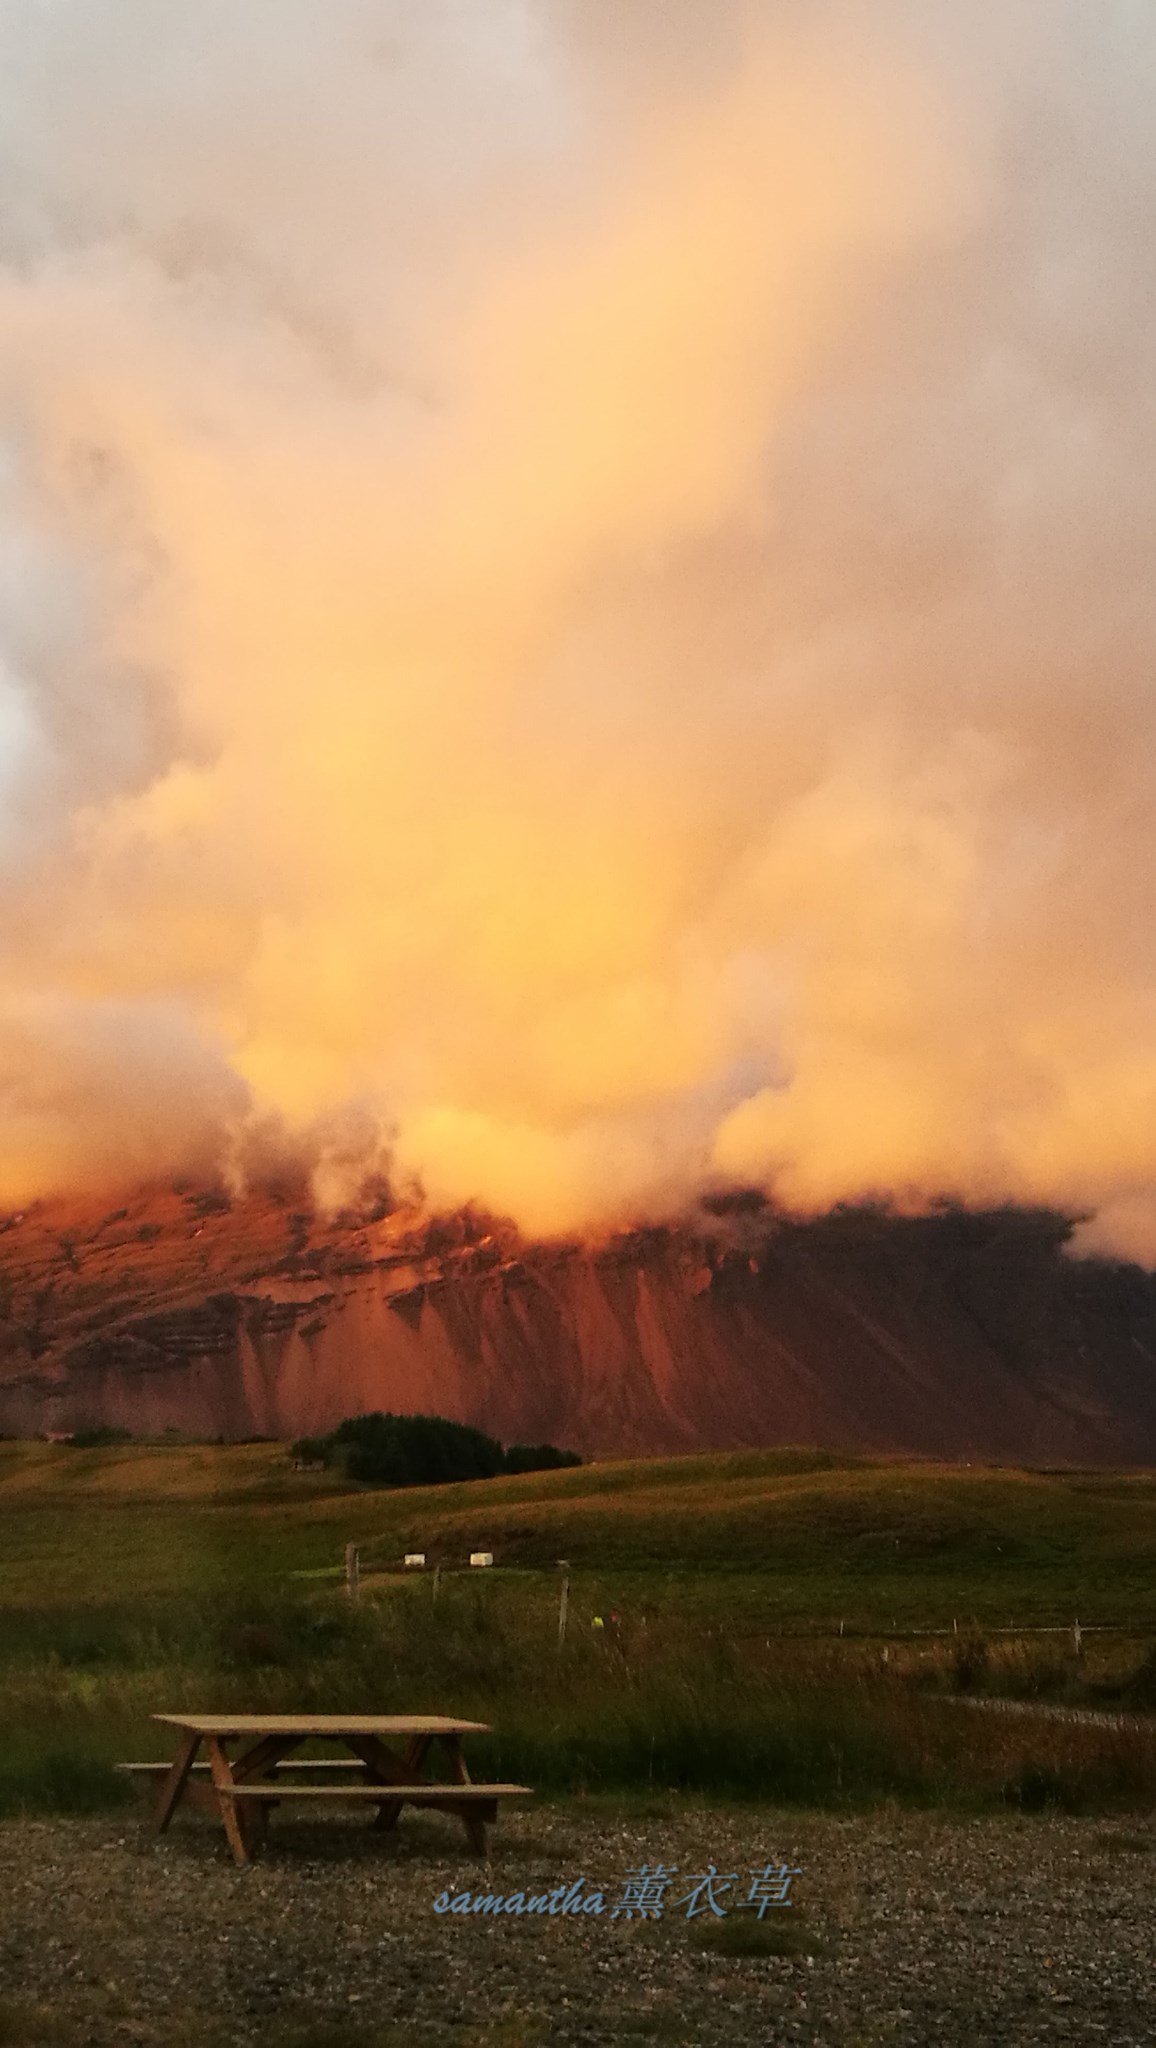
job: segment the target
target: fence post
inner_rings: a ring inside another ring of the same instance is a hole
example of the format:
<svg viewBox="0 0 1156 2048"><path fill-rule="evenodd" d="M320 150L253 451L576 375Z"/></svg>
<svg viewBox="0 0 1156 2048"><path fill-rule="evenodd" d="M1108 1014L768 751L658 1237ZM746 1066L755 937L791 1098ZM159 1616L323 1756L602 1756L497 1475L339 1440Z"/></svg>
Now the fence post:
<svg viewBox="0 0 1156 2048"><path fill-rule="evenodd" d="M561 1649L565 1640L567 1627L569 1582L568 1569L562 1560L558 1562L563 1571L560 1593L557 1638L558 1649Z"/></svg>
<svg viewBox="0 0 1156 2048"><path fill-rule="evenodd" d="M345 1573L347 1594L352 1600L358 1596L359 1586L359 1551L357 1546L351 1543L345 1546Z"/></svg>
<svg viewBox="0 0 1156 2048"><path fill-rule="evenodd" d="M1082 1654L1082 1633L1080 1625L1077 1618L1074 1623L1073 1630L1073 1638L1075 1654L1078 1659Z"/></svg>
<svg viewBox="0 0 1156 2048"><path fill-rule="evenodd" d="M432 1583L431 1608L431 1612L436 1609L440 1579L440 1564L435 1566Z"/></svg>

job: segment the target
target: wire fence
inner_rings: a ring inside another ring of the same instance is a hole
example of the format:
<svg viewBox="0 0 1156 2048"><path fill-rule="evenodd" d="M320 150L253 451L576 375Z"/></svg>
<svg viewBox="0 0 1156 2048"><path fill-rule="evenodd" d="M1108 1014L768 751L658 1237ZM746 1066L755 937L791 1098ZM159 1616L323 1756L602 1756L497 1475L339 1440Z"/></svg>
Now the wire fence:
<svg viewBox="0 0 1156 2048"><path fill-rule="evenodd" d="M994 1624L972 1616L953 1616L949 1625L886 1625L826 1620L800 1624L769 1621L757 1627L727 1629L728 1638L735 1643L785 1641L905 1642L966 1640L968 1636L1001 1637L1016 1640L1047 1636L1068 1637L1077 1656L1081 1655L1084 1638L1091 1635L1156 1636L1156 1621L1144 1618L1119 1622L1083 1623L1077 1618L1044 1622ZM480 1579L493 1564L491 1553L474 1553L468 1565L428 1565L423 1554L411 1554L404 1560L366 1558L363 1547L347 1543L341 1563L292 1574L297 1579L344 1581L346 1593L354 1600L359 1596L366 1570L380 1576L430 1579L435 1604L442 1578ZM571 1566L559 1559L554 1570L519 1568L519 1574L541 1587L550 1584L559 1590L558 1636L560 1643L567 1634Z"/></svg>

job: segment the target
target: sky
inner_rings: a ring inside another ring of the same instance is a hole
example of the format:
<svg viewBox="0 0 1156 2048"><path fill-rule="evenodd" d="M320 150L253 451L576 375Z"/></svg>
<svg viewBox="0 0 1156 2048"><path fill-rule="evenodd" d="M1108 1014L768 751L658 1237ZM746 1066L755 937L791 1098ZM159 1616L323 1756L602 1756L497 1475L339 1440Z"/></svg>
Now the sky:
<svg viewBox="0 0 1156 2048"><path fill-rule="evenodd" d="M755 1185L800 1214L843 1200L1049 1202L1083 1217L1079 1245L1156 1263L1156 592L1156 15L1140 0L631 0L0 0L0 1204L196 1171L244 1185L288 1155L307 1163L319 1202L339 1205L374 1171L440 1207L474 1201L547 1235L682 1213L704 1190Z"/></svg>

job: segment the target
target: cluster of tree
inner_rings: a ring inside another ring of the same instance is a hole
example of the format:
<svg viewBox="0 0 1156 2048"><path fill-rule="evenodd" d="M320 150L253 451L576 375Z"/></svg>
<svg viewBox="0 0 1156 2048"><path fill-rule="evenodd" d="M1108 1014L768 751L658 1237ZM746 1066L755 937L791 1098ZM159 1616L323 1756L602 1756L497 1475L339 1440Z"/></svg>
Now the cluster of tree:
<svg viewBox="0 0 1156 2048"><path fill-rule="evenodd" d="M437 1416L384 1414L380 1411L346 1419L326 1437L300 1439L291 1447L294 1459L341 1467L350 1478L365 1483L401 1487L438 1484L581 1465L578 1454L549 1445L504 1447L479 1430Z"/></svg>
<svg viewBox="0 0 1156 2048"><path fill-rule="evenodd" d="M517 1445L507 1448L505 1455L504 1471L508 1474L516 1474L580 1466L583 1460L577 1453L548 1444L534 1445Z"/></svg>

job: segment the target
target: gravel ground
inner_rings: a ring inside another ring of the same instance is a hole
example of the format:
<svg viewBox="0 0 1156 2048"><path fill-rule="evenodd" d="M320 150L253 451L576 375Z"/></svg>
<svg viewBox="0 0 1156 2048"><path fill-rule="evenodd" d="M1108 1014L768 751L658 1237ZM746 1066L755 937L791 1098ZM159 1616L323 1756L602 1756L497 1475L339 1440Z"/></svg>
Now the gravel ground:
<svg viewBox="0 0 1156 2048"><path fill-rule="evenodd" d="M13 1822L0 1827L0 2043L94 2048L318 2048L509 2048L659 2041L699 2048L793 2048L1060 2043L1156 2044L1156 1834L1150 1824L1021 1819L968 1822L892 1813L844 1819L752 1808L719 1810L654 1804L649 1808L554 1807L508 1814L494 1832L490 1867L460 1854L452 1821L407 1814L393 1843L371 1835L358 1820L275 1822L266 1856L245 1871L232 1867L212 1822L182 1817L162 1842L143 1837L133 1820ZM800 1867L796 1910L768 1910L761 1928L752 1908L691 1920L675 1902L712 1862L749 1888L751 1870L783 1862ZM444 1890L549 1892L580 1877L606 1893L603 1916L438 1916L432 1902ZM629 1868L661 1862L680 1869L661 1922L611 1918ZM706 1922L716 1938L763 1951L729 1954L701 1943Z"/></svg>

